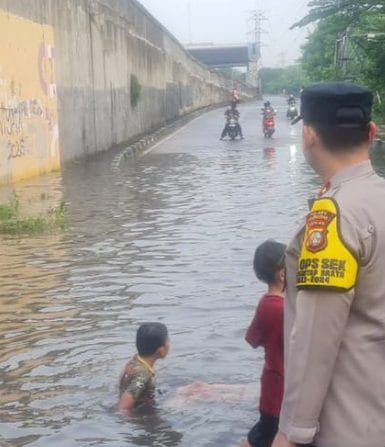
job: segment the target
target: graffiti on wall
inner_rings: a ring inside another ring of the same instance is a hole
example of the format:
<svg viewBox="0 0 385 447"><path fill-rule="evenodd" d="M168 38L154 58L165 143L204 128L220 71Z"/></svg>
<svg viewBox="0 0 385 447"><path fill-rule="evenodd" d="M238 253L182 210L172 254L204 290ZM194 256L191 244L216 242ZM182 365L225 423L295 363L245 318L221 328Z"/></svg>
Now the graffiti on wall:
<svg viewBox="0 0 385 447"><path fill-rule="evenodd" d="M55 67L54 32L51 26L38 24L26 19L18 17L0 10L0 39L2 43L0 47L0 183L10 182L58 169L60 165L58 130L58 112Z"/></svg>

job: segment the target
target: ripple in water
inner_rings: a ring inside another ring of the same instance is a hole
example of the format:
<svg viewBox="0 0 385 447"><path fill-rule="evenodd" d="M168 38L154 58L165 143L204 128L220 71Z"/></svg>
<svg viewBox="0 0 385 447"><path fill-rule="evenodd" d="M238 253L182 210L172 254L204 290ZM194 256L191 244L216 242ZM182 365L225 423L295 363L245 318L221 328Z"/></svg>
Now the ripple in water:
<svg viewBox="0 0 385 447"><path fill-rule="evenodd" d="M245 330L253 314L257 298L264 288L254 280L251 263L255 246L269 236L287 243L306 207L308 196L318 189L319 182L306 165L299 150L299 129L293 131L281 116L276 137L269 148L259 134L254 105L242 109L247 140L233 144L214 141L222 124L215 111L194 123L147 157L122 163L119 172L111 171L112 155L106 154L87 164L77 165L59 175L49 176L16 186L21 197L39 197L41 191L52 191L54 199L61 197L69 204L71 220L66 233L26 239L6 238L1 239L2 267L0 349L0 445L45 447L128 446L213 447L238 445L258 416L256 406L263 354L250 349L243 340ZM118 374L133 351L136 328L142 321L163 321L168 325L172 339L172 349L169 357L158 365L159 399L153 413L128 420L115 415ZM176 388L194 382L245 384L255 383L255 387L245 399L230 401L184 402L175 400ZM377 166L385 166L377 152ZM11 193L4 189L3 196Z"/></svg>

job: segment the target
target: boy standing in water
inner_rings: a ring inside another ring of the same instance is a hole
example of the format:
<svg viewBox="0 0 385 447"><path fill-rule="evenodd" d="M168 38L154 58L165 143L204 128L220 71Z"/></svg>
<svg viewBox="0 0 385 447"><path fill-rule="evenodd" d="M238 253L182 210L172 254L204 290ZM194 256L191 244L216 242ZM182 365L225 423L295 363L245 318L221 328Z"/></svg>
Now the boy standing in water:
<svg viewBox="0 0 385 447"><path fill-rule="evenodd" d="M244 339L254 348L263 347L265 351L265 363L261 379L260 418L258 422L249 432L247 441L243 441L242 447L270 447L278 430L279 416L282 402L284 381L283 372L283 310L284 306L283 299L283 292L285 283L284 262L286 245L268 239L256 249L253 266L257 278L268 285L267 293L260 300L254 317Z"/></svg>
<svg viewBox="0 0 385 447"><path fill-rule="evenodd" d="M136 336L136 345L138 353L129 361L121 375L119 388L120 396L118 406L118 410L123 413L127 413L134 408L140 405L153 401L155 388L154 381L155 374L154 365L157 360L165 358L169 352L170 344L167 327L161 323L145 323L139 327Z"/></svg>

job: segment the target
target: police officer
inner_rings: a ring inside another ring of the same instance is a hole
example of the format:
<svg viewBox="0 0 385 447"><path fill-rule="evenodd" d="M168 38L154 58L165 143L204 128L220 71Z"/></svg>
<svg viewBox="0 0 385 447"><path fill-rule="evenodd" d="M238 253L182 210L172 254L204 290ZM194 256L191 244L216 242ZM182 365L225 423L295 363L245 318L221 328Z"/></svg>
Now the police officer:
<svg viewBox="0 0 385 447"><path fill-rule="evenodd" d="M303 90L301 115L297 120L303 118L303 149L306 160L325 183L319 195L311 204L309 212L288 248L286 257L287 279L287 293L285 307L285 389L280 422L280 430L272 447L285 447L306 444L322 447L385 447L385 181L376 175L369 160L369 148L376 132L375 124L371 122L372 94L365 88L350 84L336 83L317 85Z"/></svg>

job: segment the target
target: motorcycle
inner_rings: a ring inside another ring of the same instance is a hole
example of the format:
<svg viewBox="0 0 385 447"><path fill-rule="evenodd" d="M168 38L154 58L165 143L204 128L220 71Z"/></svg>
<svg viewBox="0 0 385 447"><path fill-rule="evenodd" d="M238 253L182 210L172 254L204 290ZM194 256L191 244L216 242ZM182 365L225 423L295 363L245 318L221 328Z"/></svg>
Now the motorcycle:
<svg viewBox="0 0 385 447"><path fill-rule="evenodd" d="M275 120L273 115L264 115L263 120L263 129L264 137L267 138L271 138L275 131Z"/></svg>
<svg viewBox="0 0 385 447"><path fill-rule="evenodd" d="M290 104L287 111L287 118L291 120L293 120L298 116L298 112L297 108L295 104Z"/></svg>
<svg viewBox="0 0 385 447"><path fill-rule="evenodd" d="M228 134L229 138L233 141L234 140L239 136L240 136L239 131L239 127L237 119L233 117L232 116L229 120L228 125Z"/></svg>

